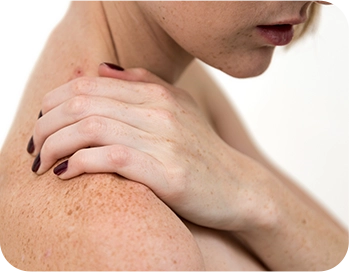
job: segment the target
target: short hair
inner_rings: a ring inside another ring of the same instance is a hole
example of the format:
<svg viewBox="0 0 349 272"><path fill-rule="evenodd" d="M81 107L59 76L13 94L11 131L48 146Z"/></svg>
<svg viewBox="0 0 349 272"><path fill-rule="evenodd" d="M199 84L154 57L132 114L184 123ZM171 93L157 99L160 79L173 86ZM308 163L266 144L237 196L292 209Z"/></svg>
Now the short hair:
<svg viewBox="0 0 349 272"><path fill-rule="evenodd" d="M308 13L308 17L307 21L303 24L301 25L297 25L295 28L295 32L293 41L297 41L302 37L309 33L310 32L315 30L320 16L321 7L320 5L316 3L312 3L312 4L309 8Z"/></svg>

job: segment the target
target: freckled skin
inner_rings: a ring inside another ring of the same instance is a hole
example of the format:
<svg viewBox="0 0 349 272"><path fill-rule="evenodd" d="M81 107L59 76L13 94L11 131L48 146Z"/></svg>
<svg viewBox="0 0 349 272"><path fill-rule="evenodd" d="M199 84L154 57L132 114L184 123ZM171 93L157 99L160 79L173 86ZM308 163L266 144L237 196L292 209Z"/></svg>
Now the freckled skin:
<svg viewBox="0 0 349 272"><path fill-rule="evenodd" d="M105 174L85 175L66 181L60 180L50 171L38 177L29 170L34 159L24 152L41 107L41 101L46 93L78 76L97 76L97 66L102 61L117 63L126 67L144 67L172 83L191 59L190 54L197 56L233 76L243 77L256 75L264 71L270 60L272 48L250 43L254 36L249 30L250 18L260 18L262 23L269 23L268 18L293 14L303 3L269 2L241 2L237 7L235 2L224 2L227 8L215 9L212 3L200 4L158 2L153 5L164 26L181 46L174 44L172 38L160 36L161 46L157 47L144 43L156 40L143 35L140 43L138 29L131 23L140 24L136 20L123 24L113 24L117 34L124 33L128 39L110 41L114 32L109 33L105 18L108 14L98 2L74 2L67 15L52 35L29 82L13 126L1 152L0 161L0 242L3 253L12 265L24 270L219 270L263 270L267 269L230 233L200 227L182 220L146 187L115 175ZM263 257L276 268L296 268L291 270L305 270L298 267L306 267L312 270L329 266L328 260L319 260L326 253L347 247L346 243L327 243L331 237L335 242L343 237L328 227L328 221L310 215L299 200L302 196L298 198L287 197L283 202L285 210L291 211L281 226L272 222L274 217L263 220L263 228L242 237ZM252 146L245 145L247 136L241 130L234 114L229 117L230 130L223 128L229 123L221 121L226 115L216 115L214 126L222 132L234 135L225 138L235 148L239 148L264 163ZM214 109L220 110L223 103L211 103L224 99L217 90L200 96L193 90L193 94L210 122ZM244 190L242 205L247 205L248 216L259 214L260 210L253 209L254 197ZM271 200L264 214L273 214L276 210ZM108 2L109 8L129 2ZM198 149L192 156L202 155L206 151ZM111 19L117 20L120 16L111 13ZM269 241L275 242L277 237L279 244L273 247ZM311 233L316 239L304 240ZM278 228L276 232L268 229L271 225ZM295 251L290 244L301 247ZM201 16L189 16L195 11ZM318 255L318 248L326 249ZM300 255L295 263L295 252ZM310 240L319 242L311 246ZM202 13L201 7L205 7L206 14ZM257 175L260 181L260 173L251 171ZM317 228L323 232L311 232ZM183 47L190 52L184 54ZM200 91L208 87L201 85ZM225 106L226 113L232 111ZM136 4L147 5L144 1ZM172 49L177 54L171 55ZM65 52L61 58L56 57ZM117 45L117 53L113 44ZM252 201L244 201L250 197Z"/></svg>
<svg viewBox="0 0 349 272"><path fill-rule="evenodd" d="M266 17L268 15L273 18L272 10L277 11L281 10L286 14L279 17L285 17L285 15L294 13L289 7L285 10L283 2L262 2L257 6L254 1L237 2L233 1L223 2L218 7L214 1L200 2L189 2L176 3L170 2L158 2L154 5L146 2L140 2L141 7L149 14L151 14L156 22L161 22L162 26L170 36L185 49L185 50L213 66L235 77L248 77L258 75L265 71L269 64L273 53L274 48L270 47L262 46L256 43L256 37L252 37L254 26L263 22L270 22ZM200 14L200 16L189 16L189 14ZM190 29L185 26L191 25ZM264 12L268 9L268 13ZM211 31L207 31L208 27Z"/></svg>
<svg viewBox="0 0 349 272"><path fill-rule="evenodd" d="M110 53L111 45L105 43L107 33L94 32L82 33L79 25L74 24L76 28L71 27L71 19L75 21L77 14L68 15L65 20L53 33L27 86L20 112L1 152L0 161L0 242L2 251L6 259L17 268L24 270L182 270L190 269L203 270L202 256L192 235L179 218L145 186L125 180L115 175L102 174L96 175L84 175L67 182L60 181L51 171L39 177L30 171L33 158L25 150L40 109L43 96L49 91L79 75L97 76L97 68L101 60L115 61ZM91 48L99 48L98 52L81 47L80 39L92 45ZM105 24L101 17L94 17L93 20L100 20L100 25ZM56 59L62 49L66 55ZM101 7L95 3L93 11ZM83 18L89 17L83 12ZM75 42L71 37L77 38Z"/></svg>

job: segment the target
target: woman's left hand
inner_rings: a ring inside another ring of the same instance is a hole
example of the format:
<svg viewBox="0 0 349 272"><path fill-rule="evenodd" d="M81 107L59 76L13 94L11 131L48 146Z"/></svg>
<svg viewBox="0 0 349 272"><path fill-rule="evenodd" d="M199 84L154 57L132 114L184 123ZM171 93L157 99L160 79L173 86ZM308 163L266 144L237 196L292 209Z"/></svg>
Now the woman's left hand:
<svg viewBox="0 0 349 272"><path fill-rule="evenodd" d="M222 229L232 230L241 226L247 217L246 211L251 210L242 197L242 192L251 196L259 194L256 177L261 173L259 167L251 160L229 147L214 131L194 101L186 92L167 83L144 69L130 69L123 71L116 71L103 64L99 67L100 78L78 78L52 91L45 96L42 109L43 116L37 121L33 136L35 147L33 154L38 155L33 165L33 171L40 175L44 173L60 159L70 155L70 158L56 167L53 171L62 179L69 179L84 173L98 173L107 172L116 173L129 179L146 185L161 199L180 215L188 220L200 225Z"/></svg>

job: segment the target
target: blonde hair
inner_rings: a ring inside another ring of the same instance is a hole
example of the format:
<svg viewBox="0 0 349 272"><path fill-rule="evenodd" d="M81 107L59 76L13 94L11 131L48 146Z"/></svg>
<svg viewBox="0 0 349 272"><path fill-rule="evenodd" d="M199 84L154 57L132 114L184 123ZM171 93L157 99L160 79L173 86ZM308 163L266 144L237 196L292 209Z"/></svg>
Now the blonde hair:
<svg viewBox="0 0 349 272"><path fill-rule="evenodd" d="M311 3L313 4L309 7L308 14L308 20L303 24L295 27L295 31L294 38L292 43L299 40L302 37L310 32L312 32L316 30L317 23L319 19L320 15L321 7L320 5L316 3Z"/></svg>

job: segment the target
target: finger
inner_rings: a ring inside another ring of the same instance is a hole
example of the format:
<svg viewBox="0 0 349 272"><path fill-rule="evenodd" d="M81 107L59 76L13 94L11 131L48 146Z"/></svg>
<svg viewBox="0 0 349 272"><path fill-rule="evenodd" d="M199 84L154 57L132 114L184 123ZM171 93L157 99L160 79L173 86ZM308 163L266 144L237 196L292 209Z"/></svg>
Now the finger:
<svg viewBox="0 0 349 272"><path fill-rule="evenodd" d="M164 102L169 99L168 103L169 102L174 102L172 98L177 97L175 98L185 97L187 100L188 96L187 93L180 89L173 86L159 77L147 70L142 68L131 68L123 70L118 66L108 63L101 63L98 69L99 75L103 77L107 77L121 80L134 82L135 84L139 86L140 92L145 102L152 101ZM143 83L147 83L146 85Z"/></svg>
<svg viewBox="0 0 349 272"><path fill-rule="evenodd" d="M42 107L42 113L45 114L54 108L68 100L76 96L82 95L103 97L117 100L121 102L136 104L143 104L146 97L143 94L147 92L142 91L144 84L138 84L134 82L129 82L113 78L101 78L79 77L53 90L44 96Z"/></svg>
<svg viewBox="0 0 349 272"><path fill-rule="evenodd" d="M36 167L34 172L40 175L48 170L59 159L69 156L78 150L83 148L90 147L104 146L116 144L121 144L143 151L148 152L151 147L148 141L149 135L145 132L139 130L121 122L103 117L99 117L91 116L72 125L65 127L48 137L44 143L40 152L40 163L39 167Z"/></svg>
<svg viewBox="0 0 349 272"><path fill-rule="evenodd" d="M38 154L45 140L52 134L65 127L73 124L91 116L98 116L116 120L137 128L143 128L146 124L144 117L144 111L138 106L103 97L92 97L82 95L76 96L62 103L47 113L38 120L35 127L33 135L35 150L31 153L34 155Z"/></svg>
<svg viewBox="0 0 349 272"><path fill-rule="evenodd" d="M79 150L66 161L55 167L54 172L61 179L69 179L85 173L116 173L129 179L142 183L154 190L159 192L164 191L167 186L163 177L164 169L163 165L158 160L147 154L123 145L113 145L107 146Z"/></svg>
<svg viewBox="0 0 349 272"><path fill-rule="evenodd" d="M163 80L159 77L147 70L142 68L132 68L124 69L115 64L107 63L106 64L105 62L100 64L98 68L98 72L101 77L106 77L124 80L129 81L137 82L152 83L159 84L168 88L172 87L169 83Z"/></svg>

